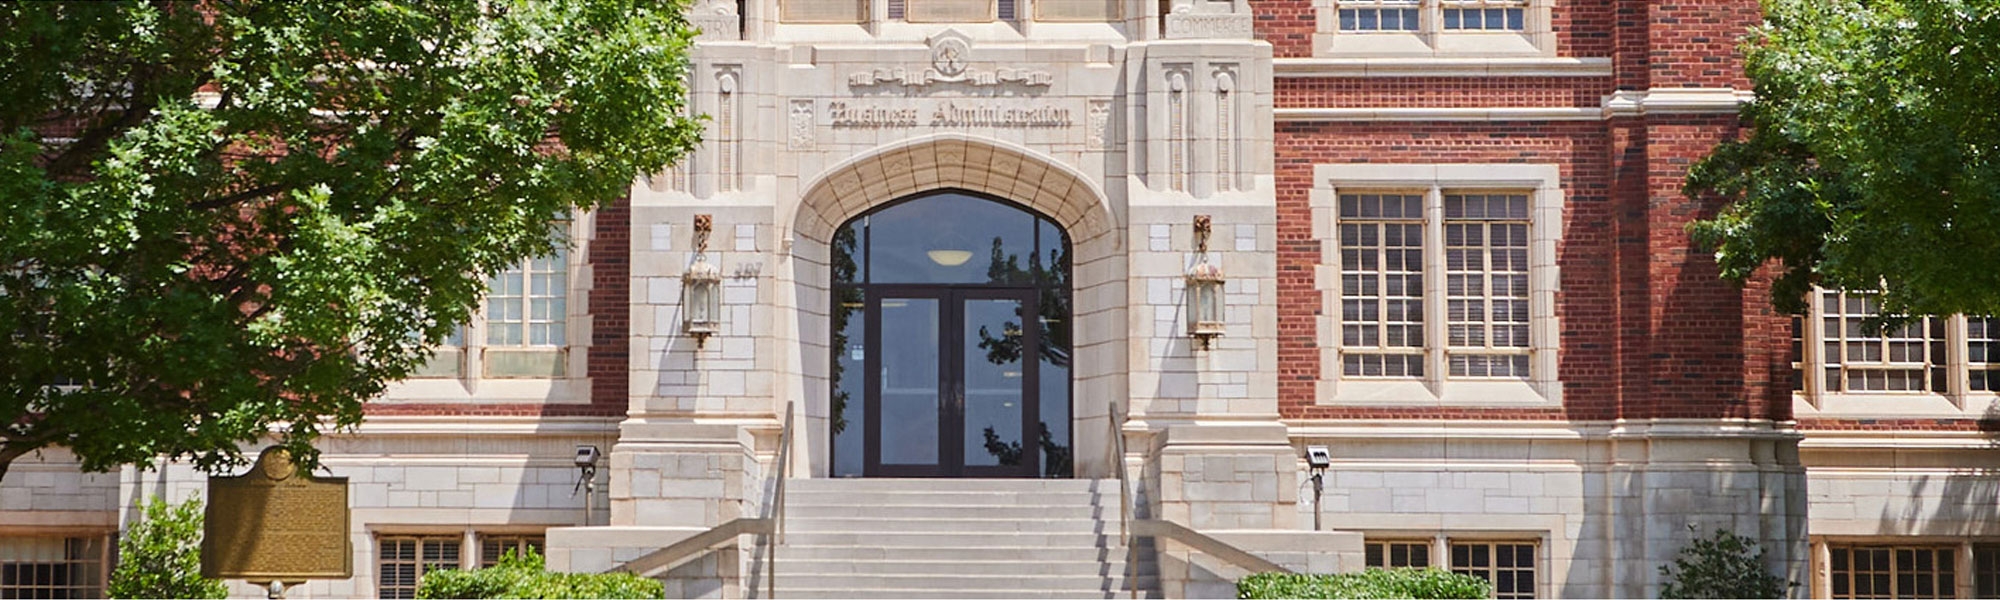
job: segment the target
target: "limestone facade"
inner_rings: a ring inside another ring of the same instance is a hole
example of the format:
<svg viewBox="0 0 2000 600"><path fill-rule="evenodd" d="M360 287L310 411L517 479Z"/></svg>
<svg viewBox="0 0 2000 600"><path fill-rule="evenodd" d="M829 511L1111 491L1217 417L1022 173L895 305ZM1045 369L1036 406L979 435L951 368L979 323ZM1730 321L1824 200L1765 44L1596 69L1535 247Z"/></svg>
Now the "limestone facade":
<svg viewBox="0 0 2000 600"><path fill-rule="evenodd" d="M1410 30L1363 30L1398 3L1297 0L1111 1L1096 19L1058 18L1077 1L995 0L1008 19L930 23L901 12L922 1L860 0L848 22L825 22L787 0L700 1L690 19L704 30L691 64L692 109L708 117L707 141L678 167L636 180L628 200L577 220L570 264L562 377L486 377L471 357L454 374L404 382L374 407L361 431L326 441L329 474L350 478L355 568L352 580L311 582L292 598L399 594L402 575L433 566L478 566L491 540L535 539L556 568L601 571L720 524L770 510L783 422L794 422L793 478L831 475L835 233L851 219L915 194L952 189L1005 200L1055 222L1069 242L1072 345L1070 433L1075 478L1131 477L1138 516L1173 521L1299 569L1342 571L1420 548L1427 564L1513 578L1519 597L1639 597L1658 593L1658 571L1692 536L1723 527L1759 540L1799 596L1834 597L1854 567L1835 565L1836 552L1949 549L1956 596L1973 597L2000 565L1989 415L1991 392L1840 397L1827 412L1817 387L1792 390L1787 316L1772 313L1760 282L1740 290L1715 279L1713 262L1687 243L1682 225L1708 207L1679 194L1687 163L1738 130L1733 112L1750 94L1733 40L1758 19L1752 0L1415 2ZM198 495L201 478L183 464L89 475L56 450L15 465L0 489L0 540L103 539L132 520L141 497ZM1348 340L1348 326L1388 322L1348 308L1363 293L1346 250L1363 247L1349 225L1395 222L1422 232L1408 264L1418 342L1385 350ZM1481 297L1450 287L1464 244L1441 241L1466 196L1521 197L1520 289ZM704 555L665 574L672 597L754 597L764 555L755 541ZM1239 570L1194 551L1161 548L1162 583L1173 596L1226 597ZM1519 342L1469 349L1448 332L1471 321L1448 300L1520 300ZM720 332L699 341L684 331L683 274L699 255L722 270ZM1225 273L1221 336L1202 343L1188 336L1187 272L1204 261ZM1416 212L1386 220L1346 213L1347 198L1406 196ZM584 443L605 451L591 494L582 493L571 451ZM1470 33L1443 25L1471 4L1497 11L1497 30ZM1316 500L1303 450L1328 445L1334 460ZM1348 362L1363 355L1420 369L1392 377ZM1474 553L1522 552L1519 565L1472 564ZM1471 377L1470 355L1519 371ZM1204 248L1193 225L1199 215L1213 223ZM1904 412L1897 407L1943 403L1953 410ZM401 543L430 558L391 558ZM246 582L232 582L239 597L263 593Z"/></svg>

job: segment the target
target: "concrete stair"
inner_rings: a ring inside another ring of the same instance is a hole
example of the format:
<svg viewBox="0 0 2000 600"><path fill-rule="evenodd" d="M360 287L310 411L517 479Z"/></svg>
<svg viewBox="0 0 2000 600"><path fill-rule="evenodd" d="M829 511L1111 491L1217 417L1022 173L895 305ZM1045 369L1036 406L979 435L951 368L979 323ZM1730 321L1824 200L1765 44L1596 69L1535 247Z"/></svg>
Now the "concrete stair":
<svg viewBox="0 0 2000 600"><path fill-rule="evenodd" d="M796 479L788 482L786 536L778 552L775 584L780 598L1129 598L1126 560L1137 557L1132 581L1143 598L1159 598L1156 563L1149 543L1129 552L1119 534L1118 483L1111 480L848 479Z"/></svg>

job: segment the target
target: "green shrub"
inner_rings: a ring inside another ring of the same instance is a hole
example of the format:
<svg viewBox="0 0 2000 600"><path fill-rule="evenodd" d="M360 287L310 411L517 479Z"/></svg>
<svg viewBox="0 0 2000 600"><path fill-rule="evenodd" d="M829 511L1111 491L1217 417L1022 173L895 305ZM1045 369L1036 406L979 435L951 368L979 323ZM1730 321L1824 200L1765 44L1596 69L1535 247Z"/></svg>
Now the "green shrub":
<svg viewBox="0 0 2000 600"><path fill-rule="evenodd" d="M554 573L546 571L544 559L531 550L520 556L509 550L494 567L472 571L445 570L426 573L420 581L416 594L417 598L434 599L473 599L496 598L525 599L655 599L664 597L664 587L659 581L627 573L595 574Z"/></svg>
<svg viewBox="0 0 2000 600"><path fill-rule="evenodd" d="M1238 582L1238 597L1244 599L1296 598L1301 599L1484 599L1490 597L1490 584L1482 578L1452 573L1439 569L1396 568L1392 569L1368 569L1358 573L1338 574L1308 574L1262 573L1249 576Z"/></svg>
<svg viewBox="0 0 2000 600"><path fill-rule="evenodd" d="M1661 598L1781 598L1795 583L1770 573L1765 566L1765 553L1754 541L1722 528L1708 538L1695 540L1682 549L1673 564L1660 566L1659 570L1665 582L1661 591Z"/></svg>
<svg viewBox="0 0 2000 600"><path fill-rule="evenodd" d="M227 586L221 581L201 577L200 552L204 517L200 498L192 498L172 506L161 498L155 497L144 507L143 517L126 531L120 541L118 563L109 579L106 594L112 598L223 598L227 597Z"/></svg>

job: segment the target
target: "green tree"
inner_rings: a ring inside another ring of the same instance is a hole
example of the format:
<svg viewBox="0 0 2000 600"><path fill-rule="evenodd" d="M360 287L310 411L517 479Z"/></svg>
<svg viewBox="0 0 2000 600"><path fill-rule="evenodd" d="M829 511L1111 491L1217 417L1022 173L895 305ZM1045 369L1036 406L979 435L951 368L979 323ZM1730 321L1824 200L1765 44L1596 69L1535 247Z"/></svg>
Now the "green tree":
<svg viewBox="0 0 2000 600"><path fill-rule="evenodd" d="M1728 530L1716 530L1711 536L1694 540L1682 549L1672 564L1659 566L1659 572L1665 580L1661 592L1661 598L1781 598L1795 584L1770 573L1765 565L1766 552L1753 540L1735 534Z"/></svg>
<svg viewBox="0 0 2000 600"><path fill-rule="evenodd" d="M90 471L173 456L209 469L243 462L238 447L273 434L308 467L318 460L310 442L319 432L357 425L363 401L410 372L475 308L491 273L552 249L551 222L620 198L638 175L659 172L697 143L699 123L684 116L686 54L693 38L678 2L647 0L373 0L365 2L217 1L208 3L44 2L0 4L0 190L0 425L0 477L14 459L43 447L68 447Z"/></svg>
<svg viewBox="0 0 2000 600"><path fill-rule="evenodd" d="M1753 32L1746 47L1748 73L1758 97L1742 111L1752 130L1745 140L1722 144L1690 170L1686 189L1693 197L1714 193L1734 200L1712 219L1698 222L1689 229L1697 242L1715 250L1724 276L1741 281L1776 258L1775 302L1784 310L1799 312L1812 287L1884 291L1885 314L2000 314L2000 269L1991 268L1990 257L2000 256L2000 109L2000 0L1763 0L1767 23Z"/></svg>
<svg viewBox="0 0 2000 600"><path fill-rule="evenodd" d="M200 550L204 518L201 499L192 498L177 504L170 504L163 498L155 497L144 506L143 518L132 525L120 538L118 564L111 575L106 593L110 598L226 598L228 589L222 581L201 577Z"/></svg>

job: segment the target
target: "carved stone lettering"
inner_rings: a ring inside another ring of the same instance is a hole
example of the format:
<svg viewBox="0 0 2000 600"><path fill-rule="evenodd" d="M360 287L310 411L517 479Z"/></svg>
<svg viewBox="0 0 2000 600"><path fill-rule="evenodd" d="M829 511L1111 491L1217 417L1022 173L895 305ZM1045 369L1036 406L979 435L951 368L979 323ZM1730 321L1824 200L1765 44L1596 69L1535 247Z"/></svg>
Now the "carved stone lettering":
<svg viewBox="0 0 2000 600"><path fill-rule="evenodd" d="M1175 13L1167 16L1167 38L1249 38L1253 36L1254 25L1251 15L1223 13L1212 14L1194 13Z"/></svg>

